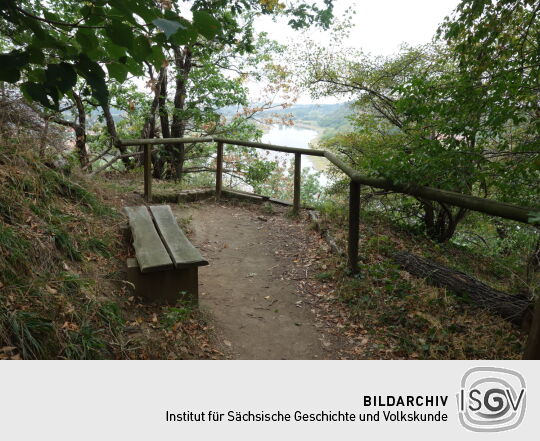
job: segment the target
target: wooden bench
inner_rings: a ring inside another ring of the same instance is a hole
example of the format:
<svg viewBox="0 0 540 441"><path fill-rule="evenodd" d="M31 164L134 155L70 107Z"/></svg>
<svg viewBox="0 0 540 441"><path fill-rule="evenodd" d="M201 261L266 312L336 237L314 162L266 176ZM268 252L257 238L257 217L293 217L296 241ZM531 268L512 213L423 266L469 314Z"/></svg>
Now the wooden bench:
<svg viewBox="0 0 540 441"><path fill-rule="evenodd" d="M128 279L135 287L135 294L148 301L174 304L179 300L189 301L193 306L198 304L198 266L209 265L197 249L191 244L178 225L169 205L150 206L124 207L129 220L128 236L132 241L136 258L127 258Z"/></svg>

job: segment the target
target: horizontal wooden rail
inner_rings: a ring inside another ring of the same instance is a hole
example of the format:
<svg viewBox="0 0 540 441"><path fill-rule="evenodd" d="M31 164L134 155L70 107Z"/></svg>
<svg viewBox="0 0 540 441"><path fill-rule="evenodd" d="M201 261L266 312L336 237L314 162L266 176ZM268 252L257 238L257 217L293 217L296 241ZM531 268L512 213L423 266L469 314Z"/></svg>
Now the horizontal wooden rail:
<svg viewBox="0 0 540 441"><path fill-rule="evenodd" d="M120 144L125 146L138 145L210 142L242 146L288 153L325 157L350 178L354 182L372 187L388 190L451 205L528 224L531 213L540 211L540 208L527 208L488 199L430 187L394 183L389 180L379 178L363 176L331 152L321 150L297 148L256 142L237 140L219 137L202 137L198 138L163 138L118 140Z"/></svg>
<svg viewBox="0 0 540 441"><path fill-rule="evenodd" d="M351 167L346 164L340 159L335 155L330 152L325 151L324 157L326 158L344 173L352 180L356 180L360 175Z"/></svg>
<svg viewBox="0 0 540 441"><path fill-rule="evenodd" d="M163 138L141 139L134 139L122 140L120 139L116 142L120 145L124 146L147 145L153 145L189 143L212 142L215 140L211 137L187 137L185 138Z"/></svg>
<svg viewBox="0 0 540 441"><path fill-rule="evenodd" d="M262 149L275 151L287 153L300 153L306 155L324 157L325 155L325 151L321 150L299 148L269 144L247 141L243 141L228 139L227 138L215 137L213 141L220 142L227 144L248 147L252 147Z"/></svg>
<svg viewBox="0 0 540 441"><path fill-rule="evenodd" d="M518 221L524 223L529 223L529 219L533 212L540 211L540 208L528 208L500 202L488 199L430 187L409 185L405 184L396 184L384 179L366 177L357 174L351 179L355 182L377 188L388 190L459 207L507 219Z"/></svg>

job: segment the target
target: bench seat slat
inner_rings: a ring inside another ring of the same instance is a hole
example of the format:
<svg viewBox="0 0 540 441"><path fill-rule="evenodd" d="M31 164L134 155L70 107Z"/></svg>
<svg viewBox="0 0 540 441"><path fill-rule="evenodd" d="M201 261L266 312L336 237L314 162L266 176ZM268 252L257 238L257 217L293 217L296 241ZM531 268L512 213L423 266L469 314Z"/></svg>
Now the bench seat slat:
<svg viewBox="0 0 540 441"><path fill-rule="evenodd" d="M133 244L141 273L145 273L165 270L173 268L173 263L157 232L147 208L144 206L136 207L125 207L125 211L128 217L133 237Z"/></svg>
<svg viewBox="0 0 540 441"><path fill-rule="evenodd" d="M154 218L155 223L172 260L176 268L185 268L195 266L201 266L208 265L208 261L204 259L200 253L189 241L178 225L169 205L160 205L158 206L150 206L150 210Z"/></svg>

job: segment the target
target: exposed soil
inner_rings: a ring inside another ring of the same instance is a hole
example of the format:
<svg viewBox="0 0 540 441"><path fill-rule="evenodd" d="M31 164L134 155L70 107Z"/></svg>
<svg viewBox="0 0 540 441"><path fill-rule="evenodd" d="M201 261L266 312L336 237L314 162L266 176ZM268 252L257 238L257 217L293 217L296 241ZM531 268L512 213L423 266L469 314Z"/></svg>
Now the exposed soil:
<svg viewBox="0 0 540 441"><path fill-rule="evenodd" d="M307 223L286 217L286 208L271 208L276 213L270 213L257 206L204 202L194 204L172 206L178 219L187 219L189 235L192 242L210 262L210 266L199 268L200 306L213 317L214 326L223 351L232 358L243 359L332 359L339 358L344 345L343 338L330 333L329 328L320 318L322 313L318 308L315 294L332 288L326 284L313 278L319 270L318 262L328 250L316 232L307 229Z"/></svg>

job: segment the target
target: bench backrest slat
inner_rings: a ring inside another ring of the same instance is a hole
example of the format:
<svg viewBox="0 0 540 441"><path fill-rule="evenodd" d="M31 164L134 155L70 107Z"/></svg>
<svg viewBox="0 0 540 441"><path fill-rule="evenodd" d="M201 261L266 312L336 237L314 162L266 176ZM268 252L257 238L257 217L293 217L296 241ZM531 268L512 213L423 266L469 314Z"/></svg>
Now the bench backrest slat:
<svg viewBox="0 0 540 441"><path fill-rule="evenodd" d="M150 210L153 216L157 228L165 246L176 268L183 268L195 266L201 266L208 265L208 261L205 260L197 249L191 244L178 225L169 205L160 205L158 206L150 206Z"/></svg>
<svg viewBox="0 0 540 441"><path fill-rule="evenodd" d="M133 245L135 249L136 256L141 272L144 273L169 269L173 267L173 263L157 232L149 212L145 206L140 206L136 207L125 207L125 211L128 217L133 237Z"/></svg>

